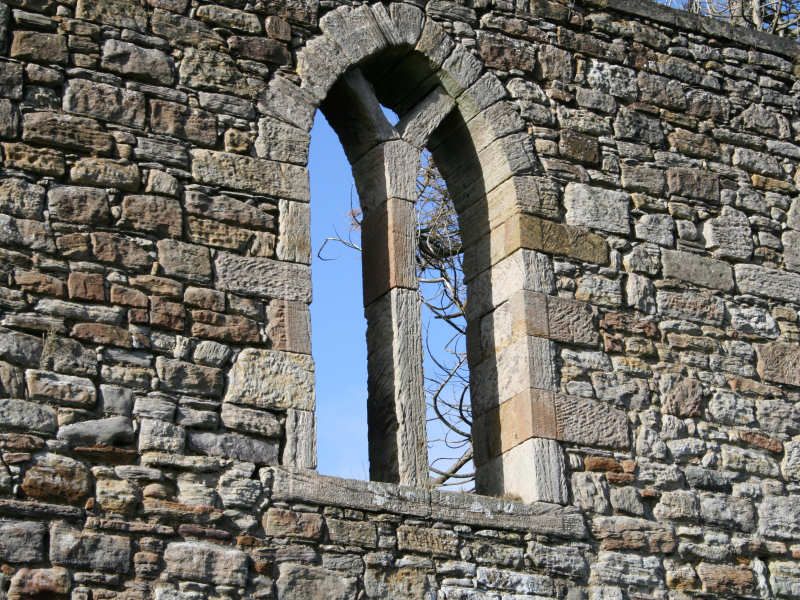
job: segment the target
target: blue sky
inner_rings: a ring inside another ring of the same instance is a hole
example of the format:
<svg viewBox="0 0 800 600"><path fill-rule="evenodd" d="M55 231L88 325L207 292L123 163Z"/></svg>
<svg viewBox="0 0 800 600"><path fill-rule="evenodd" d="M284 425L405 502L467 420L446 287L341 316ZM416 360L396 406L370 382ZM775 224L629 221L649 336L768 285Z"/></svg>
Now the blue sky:
<svg viewBox="0 0 800 600"><path fill-rule="evenodd" d="M363 314L360 256L358 252L335 243L326 245L323 256L332 260L322 260L317 256L326 238L340 234L345 237L351 233L348 218L351 202L357 207L358 202L350 167L337 136L318 111L311 138L310 167L312 207L311 213L313 302L312 307L312 345L316 368L318 443L319 471L324 474L361 479L369 479L366 409L366 325Z"/></svg>

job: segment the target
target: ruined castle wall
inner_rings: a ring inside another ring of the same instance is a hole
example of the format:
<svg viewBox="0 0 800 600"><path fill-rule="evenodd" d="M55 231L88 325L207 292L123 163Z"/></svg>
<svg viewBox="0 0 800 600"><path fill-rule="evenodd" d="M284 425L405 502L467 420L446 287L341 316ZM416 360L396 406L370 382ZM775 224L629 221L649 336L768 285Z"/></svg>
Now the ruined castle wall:
<svg viewBox="0 0 800 600"><path fill-rule="evenodd" d="M0 598L201 600L206 598L491 600L800 597L800 328L800 46L676 12L640 0L419 2L379 5L309 0L5 0L0 12ZM457 124L437 120L426 134L457 198L470 273L470 353L483 490L507 492L499 498L321 477L315 473L313 369L310 353L309 189L306 168L311 120L337 79L360 66L383 100L414 109L405 95L422 85L401 58L414 49L428 66ZM448 138L472 143L462 163Z"/></svg>

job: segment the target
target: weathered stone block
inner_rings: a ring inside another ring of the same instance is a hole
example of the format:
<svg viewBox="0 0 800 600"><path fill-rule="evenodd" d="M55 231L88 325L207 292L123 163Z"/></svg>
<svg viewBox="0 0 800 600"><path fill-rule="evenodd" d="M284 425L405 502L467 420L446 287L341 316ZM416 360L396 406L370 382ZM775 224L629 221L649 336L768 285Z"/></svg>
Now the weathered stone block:
<svg viewBox="0 0 800 600"><path fill-rule="evenodd" d="M581 184L569 183L566 188L564 194L564 203L567 211L566 220L567 224L594 228L613 233L628 234L630 230L629 215L630 196L626 193L613 191Z"/></svg>
<svg viewBox="0 0 800 600"><path fill-rule="evenodd" d="M800 274L773 269L757 265L739 264L734 267L737 286L742 294L750 294L783 301L794 302L800 295Z"/></svg>
<svg viewBox="0 0 800 600"><path fill-rule="evenodd" d="M85 501L92 493L92 477L88 468L82 463L71 458L54 454L47 454L37 458L34 465L26 471L22 484L22 489L28 497L48 502L66 502L82 506Z"/></svg>
<svg viewBox="0 0 800 600"><path fill-rule="evenodd" d="M79 0L76 9L76 18L83 19L117 27L133 29L142 32L146 31L148 16L147 10L142 2L137 1L131 2L124 0Z"/></svg>
<svg viewBox="0 0 800 600"><path fill-rule="evenodd" d="M0 327L0 358L11 363L24 366L35 367L39 365L42 353L43 345L41 340L37 337L12 330Z"/></svg>
<svg viewBox="0 0 800 600"><path fill-rule="evenodd" d="M78 422L60 427L58 433L58 439L67 442L73 447L82 446L104 446L127 445L135 438L131 420L123 416L116 416L103 419Z"/></svg>
<svg viewBox="0 0 800 600"><path fill-rule="evenodd" d="M40 219L44 205L45 191L44 187L30 183L23 179L7 177L0 180L0 211L15 217L26 219Z"/></svg>
<svg viewBox="0 0 800 600"><path fill-rule="evenodd" d="M749 220L745 214L729 206L724 206L719 217L706 221L703 232L706 243L706 247L712 249L713 254L718 257L747 261L752 255L754 247Z"/></svg>
<svg viewBox="0 0 800 600"><path fill-rule="evenodd" d="M212 113L172 102L154 99L150 103L150 126L156 132L188 140L204 146L214 145L217 140L217 119Z"/></svg>
<svg viewBox="0 0 800 600"><path fill-rule="evenodd" d="M682 319L696 322L722 325L726 314L725 305L722 300L709 295L691 292L681 292L659 291L657 295L658 310L667 317Z"/></svg>
<svg viewBox="0 0 800 600"><path fill-rule="evenodd" d="M219 369L196 365L187 362L159 357L156 360L156 370L163 386L166 390L180 393L197 394L207 396L217 396L221 394L223 389L223 374Z"/></svg>
<svg viewBox="0 0 800 600"><path fill-rule="evenodd" d="M326 525L330 541L335 544L350 546L358 546L368 548L372 548L376 547L378 538L376 524L369 522L344 520L331 518L326 518Z"/></svg>
<svg viewBox="0 0 800 600"><path fill-rule="evenodd" d="M54 597L63 596L69 593L71 586L70 572L65 568L56 567L47 569L35 569L23 568L18 570L11 579L11 583L7 596L12 600L53 594Z"/></svg>
<svg viewBox="0 0 800 600"><path fill-rule="evenodd" d="M25 375L30 399L47 401L62 405L86 408L93 408L97 398L94 384L90 379L37 370L28 370Z"/></svg>
<svg viewBox="0 0 800 600"><path fill-rule="evenodd" d="M162 51L150 48L144 48L131 43L113 39L105 40L102 50L102 56L101 65L103 69L123 75L141 79L163 85L170 85L174 80L172 60Z"/></svg>
<svg viewBox="0 0 800 600"><path fill-rule="evenodd" d="M69 56L66 35L53 34L30 31L14 31L10 52L10 56L19 60L47 63L67 64Z"/></svg>
<svg viewBox="0 0 800 600"><path fill-rule="evenodd" d="M76 223L102 225L108 224L110 216L107 191L97 188L65 186L59 186L50 189L47 196L50 215L53 219Z"/></svg>
<svg viewBox="0 0 800 600"><path fill-rule="evenodd" d="M310 302L310 270L308 266L294 263L281 262L265 258L251 257L243 257L224 252L218 252L215 261L215 270L217 282L222 289L244 295ZM252 275L256 272L261 274L256 279Z"/></svg>
<svg viewBox="0 0 800 600"><path fill-rule="evenodd" d="M137 191L140 185L140 172L136 164L132 164L125 161L117 161L109 159L93 159L87 158L76 161L70 171L70 179L77 184L97 187L116 188L123 191Z"/></svg>
<svg viewBox="0 0 800 600"><path fill-rule="evenodd" d="M206 150L192 150L192 174L198 181L206 184L248 192L304 201L308 201L309 193L308 173L304 167L236 154Z"/></svg>
<svg viewBox="0 0 800 600"><path fill-rule="evenodd" d="M2 144L5 160L5 165L11 167L40 174L45 176L60 177L64 175L66 165L63 153L56 150L45 148L38 148L22 143L4 143Z"/></svg>
<svg viewBox="0 0 800 600"><path fill-rule="evenodd" d="M288 563L282 563L279 568L280 575L277 580L277 600L305 600L309 598L325 598L331 600L349 600L355 596L357 587L357 579L316 566L305 566Z"/></svg>
<svg viewBox="0 0 800 600"><path fill-rule="evenodd" d="M44 523L14 520L0 520L0 559L9 563L35 563L43 561L45 557L45 536L47 532Z"/></svg>
<svg viewBox="0 0 800 600"><path fill-rule="evenodd" d="M275 415L269 412L261 410L254 410L237 406L232 404L225 403L222 408L221 415L222 423L228 428L238 431L260 435L269 438L278 438L282 432L282 428L280 422Z"/></svg>
<svg viewBox="0 0 800 600"><path fill-rule="evenodd" d="M64 92L63 107L65 111L138 128L144 128L146 115L144 94L106 84L83 79L71 79Z"/></svg>
<svg viewBox="0 0 800 600"><path fill-rule="evenodd" d="M402 551L418 552L439 557L456 557L459 543L458 536L453 532L449 530L401 525L397 530L398 548Z"/></svg>
<svg viewBox="0 0 800 600"><path fill-rule="evenodd" d="M91 119L52 112L30 112L23 115L23 140L30 143L53 145L82 152L103 156L111 153L115 146L113 137L108 133L101 130L99 123Z"/></svg>
<svg viewBox="0 0 800 600"><path fill-rule="evenodd" d="M322 534L323 520L318 513L299 512L277 508L269 508L264 517L264 530L267 535L275 537L286 537L310 540L319 540Z"/></svg>
<svg viewBox="0 0 800 600"><path fill-rule="evenodd" d="M44 406L23 400L0 400L0 425L5 429L19 429L36 433L53 434L58 427L56 416L56 411L48 406Z"/></svg>
<svg viewBox="0 0 800 600"><path fill-rule="evenodd" d="M669 250L664 249L662 255L663 277L674 278L701 286L716 289L727 292L733 290L734 284L732 267L725 262L705 257L692 253Z"/></svg>
<svg viewBox="0 0 800 600"><path fill-rule="evenodd" d="M50 561L54 564L80 570L95 571L124 574L130 572L131 564L131 542L129 538L116 535L85 533L71 527L62 522L55 522L50 529Z"/></svg>
<svg viewBox="0 0 800 600"><path fill-rule="evenodd" d="M229 458L240 461L250 462L260 465L274 465L279 463L279 444L277 440L267 441L257 439L236 433L225 433L219 434L207 432L190 431L188 435L188 445L190 449L200 452L209 456Z"/></svg>
<svg viewBox="0 0 800 600"><path fill-rule="evenodd" d="M673 195L682 196L704 200L714 203L719 202L720 193L719 180L719 176L715 174L697 169L693 169L680 167L674 167L667 170L667 180L669 193Z"/></svg>
<svg viewBox="0 0 800 600"><path fill-rule="evenodd" d="M798 366L800 362L800 349L796 343L773 342L768 344L756 345L758 360L757 370L764 380L800 387L800 370Z"/></svg>
<svg viewBox="0 0 800 600"><path fill-rule="evenodd" d="M191 88L232 94L238 96L251 98L255 93L255 87L251 85L245 74L241 72L233 58L226 54L217 51L188 47L185 51L179 70L180 80L183 85Z"/></svg>
<svg viewBox="0 0 800 600"><path fill-rule="evenodd" d="M239 354L229 374L229 383L224 402L269 409L279 409L296 408L306 410L314 410L313 362L310 356L270 350L245 349Z"/></svg>

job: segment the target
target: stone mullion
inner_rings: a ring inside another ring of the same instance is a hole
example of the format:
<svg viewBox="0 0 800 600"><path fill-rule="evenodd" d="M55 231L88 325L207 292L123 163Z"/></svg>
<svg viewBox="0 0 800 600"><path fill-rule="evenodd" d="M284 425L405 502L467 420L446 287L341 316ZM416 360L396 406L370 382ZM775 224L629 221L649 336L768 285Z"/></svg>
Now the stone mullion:
<svg viewBox="0 0 800 600"><path fill-rule="evenodd" d="M364 213L362 224L362 255L365 314L367 321L368 370L368 408L370 476L373 480L425 487L428 482L426 408L423 384L421 306L416 275L415 248L416 243L415 182L419 156L417 151L404 142L394 140L381 144L354 166Z"/></svg>

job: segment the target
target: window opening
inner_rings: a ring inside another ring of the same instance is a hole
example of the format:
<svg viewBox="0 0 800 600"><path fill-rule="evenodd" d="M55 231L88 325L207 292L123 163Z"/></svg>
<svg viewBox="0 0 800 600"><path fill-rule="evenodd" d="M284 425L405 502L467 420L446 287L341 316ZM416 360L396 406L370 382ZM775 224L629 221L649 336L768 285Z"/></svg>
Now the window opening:
<svg viewBox="0 0 800 600"><path fill-rule="evenodd" d="M466 348L466 288L463 269L463 252L457 215L446 184L426 149L421 153L416 208L418 236L416 252L417 269L422 303L422 319L425 392L427 406L428 444L431 484L435 486L474 492L474 467L472 461L471 407Z"/></svg>
<svg viewBox="0 0 800 600"><path fill-rule="evenodd" d="M316 117L312 131L309 163L312 197L311 217L313 302L311 307L313 356L315 361L318 469L323 474L355 479L369 480L369 462L367 444L367 386L366 325L363 308L361 258L355 249L360 248L360 229L353 226L358 204L350 166L338 137L320 111Z"/></svg>

